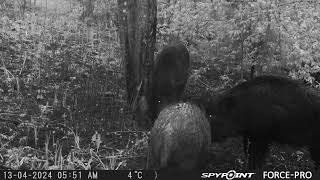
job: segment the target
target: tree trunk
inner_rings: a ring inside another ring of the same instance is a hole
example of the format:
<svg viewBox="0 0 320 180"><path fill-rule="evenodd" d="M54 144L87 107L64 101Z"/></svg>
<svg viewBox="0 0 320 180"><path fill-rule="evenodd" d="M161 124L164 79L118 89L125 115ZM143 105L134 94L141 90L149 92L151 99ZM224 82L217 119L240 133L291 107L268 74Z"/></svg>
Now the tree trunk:
<svg viewBox="0 0 320 180"><path fill-rule="evenodd" d="M119 9L118 13L120 43L121 47L123 51L123 60L125 72L127 92L127 100L129 105L133 108L135 108L135 104L139 95L142 80L149 77L153 64L155 45L156 40L157 8L157 0L118 0L118 5Z"/></svg>

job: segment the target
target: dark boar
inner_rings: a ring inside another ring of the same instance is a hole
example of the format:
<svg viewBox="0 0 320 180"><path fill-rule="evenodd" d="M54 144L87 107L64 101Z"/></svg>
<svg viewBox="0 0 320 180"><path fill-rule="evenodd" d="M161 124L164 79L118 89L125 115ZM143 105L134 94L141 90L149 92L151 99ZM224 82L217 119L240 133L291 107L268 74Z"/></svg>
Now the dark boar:
<svg viewBox="0 0 320 180"><path fill-rule="evenodd" d="M171 103L176 101L180 99L187 81L189 73L189 68L190 64L189 53L187 49L183 44L178 42L174 42L164 47L157 57L156 61L154 65L152 76L152 92L151 107L150 107L154 114L154 119L162 108Z"/></svg>
<svg viewBox="0 0 320 180"><path fill-rule="evenodd" d="M320 164L320 145L319 141L320 135L319 126L320 128L319 113L319 96L315 93L309 90L299 82L280 77L270 76L260 76L240 84L232 88L223 94L215 104L211 108L211 113L215 115L216 120L212 123L213 141L218 141L230 136L242 135L244 139L248 138L250 142L248 149L249 159L249 168L253 169L261 167L264 161L269 145L273 142L283 144L287 144L295 146L305 146L309 147L310 153L312 158L316 163Z"/></svg>
<svg viewBox="0 0 320 180"><path fill-rule="evenodd" d="M139 121L144 121L146 114L150 114L150 119L154 122L162 108L171 103L176 102L180 100L184 90L189 74L189 68L190 64L189 53L186 47L182 43L178 42L174 42L165 46L162 50L158 55L154 64L151 76L151 85L148 89L144 89L143 95L141 97L138 102L138 110L137 110Z"/></svg>
<svg viewBox="0 0 320 180"><path fill-rule="evenodd" d="M151 152L152 167L158 169L158 168L175 172L189 170L194 170L201 169L205 165L209 147L211 143L211 129L209 123L206 118L205 115L199 107L191 103L175 103L166 107L160 112L158 117L155 122L151 132L150 142Z"/></svg>

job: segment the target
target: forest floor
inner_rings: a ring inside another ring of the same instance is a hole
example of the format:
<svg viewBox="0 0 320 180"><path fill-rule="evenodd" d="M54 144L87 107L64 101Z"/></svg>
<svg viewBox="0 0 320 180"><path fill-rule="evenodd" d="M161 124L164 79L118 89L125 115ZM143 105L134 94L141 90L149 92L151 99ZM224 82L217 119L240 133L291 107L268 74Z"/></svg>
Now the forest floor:
<svg viewBox="0 0 320 180"><path fill-rule="evenodd" d="M78 19L82 8L74 2L65 0L37 0L36 8L29 12L27 18L14 21L8 17L2 16L0 22L0 40L6 45L1 48L3 63L0 87L0 125L0 164L13 169L108 169L112 170L129 169L146 169L148 162L148 141L149 131L139 129L132 119L132 114L126 102L123 72L117 39L113 39L112 28L102 31L109 36L105 39L91 39L90 33L100 35L101 30L93 28L87 29L85 24ZM212 153L212 160L207 169L219 171L227 171L231 169L242 170L246 167L241 138L235 138L220 144L214 144L211 149ZM271 168L306 169L313 168L307 151L293 149L276 145L271 147L271 154L265 167ZM99 41L99 46L94 45Z"/></svg>

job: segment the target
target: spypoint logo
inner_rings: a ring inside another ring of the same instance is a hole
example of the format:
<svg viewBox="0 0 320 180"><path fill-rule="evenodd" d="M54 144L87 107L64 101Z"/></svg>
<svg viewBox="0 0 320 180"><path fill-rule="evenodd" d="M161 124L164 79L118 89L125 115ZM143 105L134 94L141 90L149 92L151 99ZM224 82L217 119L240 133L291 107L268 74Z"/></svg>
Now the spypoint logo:
<svg viewBox="0 0 320 180"><path fill-rule="evenodd" d="M208 178L212 177L217 178L224 178L228 180L236 179L241 178L250 178L256 173L239 173L234 170L231 170L226 173L202 173L201 179L202 178Z"/></svg>

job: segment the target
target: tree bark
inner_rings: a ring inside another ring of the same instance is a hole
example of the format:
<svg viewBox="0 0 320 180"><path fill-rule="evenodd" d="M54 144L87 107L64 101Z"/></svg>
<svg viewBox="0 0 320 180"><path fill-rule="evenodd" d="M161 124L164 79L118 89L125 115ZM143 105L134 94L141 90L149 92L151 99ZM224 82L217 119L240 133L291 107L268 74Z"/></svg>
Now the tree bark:
<svg viewBox="0 0 320 180"><path fill-rule="evenodd" d="M130 106L134 108L136 101L138 97L142 81L146 78L149 79L153 63L155 47L156 38L157 10L157 0L118 0L118 8L119 6L118 14L120 43L121 47L123 51L123 60L125 72L127 92L127 101Z"/></svg>

